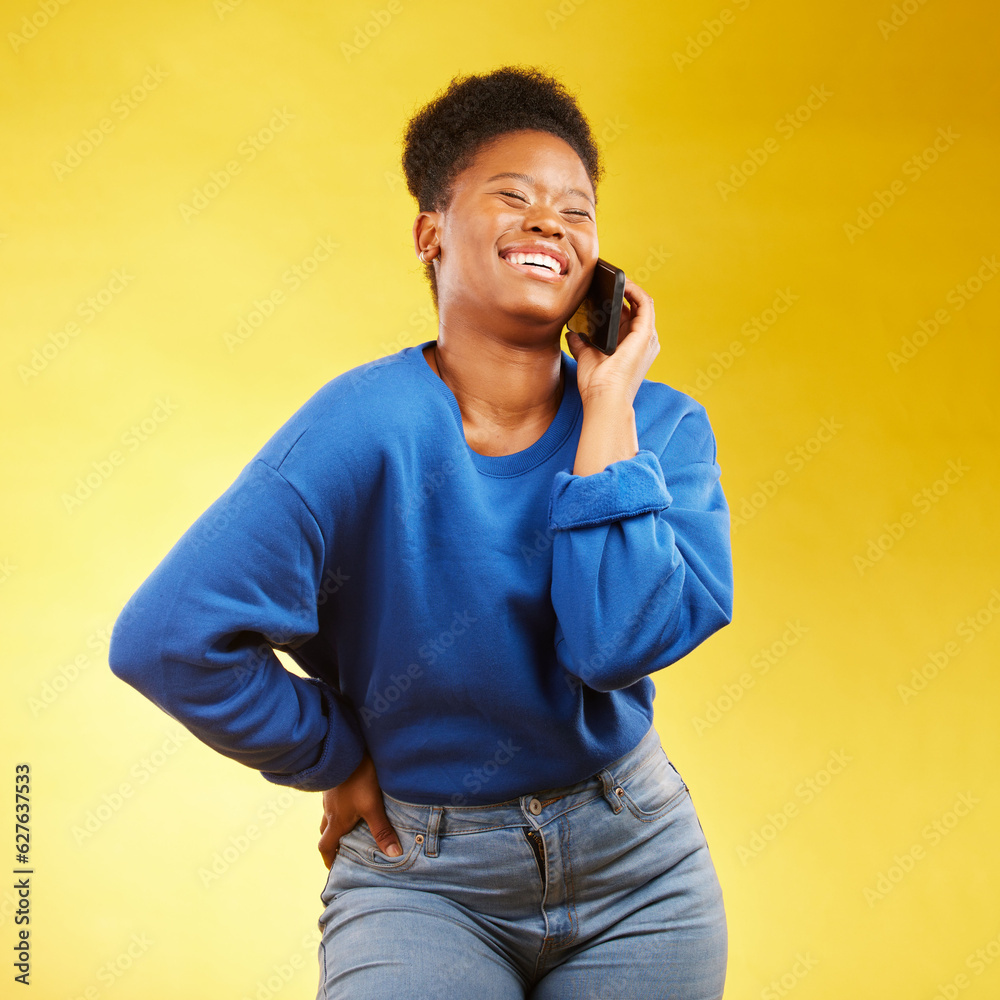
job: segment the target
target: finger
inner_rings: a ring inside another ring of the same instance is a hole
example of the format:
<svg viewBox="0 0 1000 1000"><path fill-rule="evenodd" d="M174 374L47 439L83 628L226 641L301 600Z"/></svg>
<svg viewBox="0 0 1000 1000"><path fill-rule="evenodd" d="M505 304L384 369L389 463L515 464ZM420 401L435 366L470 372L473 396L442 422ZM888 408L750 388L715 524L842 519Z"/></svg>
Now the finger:
<svg viewBox="0 0 1000 1000"><path fill-rule="evenodd" d="M382 852L391 857L396 857L402 855L402 850L398 838L385 813L384 808L381 804L377 804L363 816L371 831L373 836Z"/></svg>
<svg viewBox="0 0 1000 1000"><path fill-rule="evenodd" d="M339 844L332 842L332 838L321 837L318 843L318 848L327 869L331 869Z"/></svg>
<svg viewBox="0 0 1000 1000"><path fill-rule="evenodd" d="M578 332L567 329L566 339L571 355L578 360L580 355L584 348L590 346Z"/></svg>
<svg viewBox="0 0 1000 1000"><path fill-rule="evenodd" d="M626 279L625 286L625 297L634 307L638 313L643 314L648 310L651 316L654 310L652 297L636 283Z"/></svg>
<svg viewBox="0 0 1000 1000"><path fill-rule="evenodd" d="M648 293L635 281L626 275L625 280L625 288L635 293L648 296Z"/></svg>
<svg viewBox="0 0 1000 1000"><path fill-rule="evenodd" d="M327 867L330 868L339 849L342 836L349 831L331 821L321 836L318 842L318 849Z"/></svg>
<svg viewBox="0 0 1000 1000"><path fill-rule="evenodd" d="M619 335L618 337L619 343L624 339L631 327L633 318L635 314L635 307L630 305L626 300L623 305L620 315L619 322Z"/></svg>
<svg viewBox="0 0 1000 1000"><path fill-rule="evenodd" d="M632 283L628 293L631 303L628 331L642 330L651 336L655 336L655 312L653 300L645 291Z"/></svg>

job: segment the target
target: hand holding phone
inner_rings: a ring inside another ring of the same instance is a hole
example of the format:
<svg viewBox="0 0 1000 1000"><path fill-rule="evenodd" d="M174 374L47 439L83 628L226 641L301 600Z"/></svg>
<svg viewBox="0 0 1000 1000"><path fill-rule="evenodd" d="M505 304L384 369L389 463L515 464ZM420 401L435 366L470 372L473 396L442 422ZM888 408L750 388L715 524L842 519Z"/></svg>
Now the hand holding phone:
<svg viewBox="0 0 1000 1000"><path fill-rule="evenodd" d="M598 257L591 284L587 293L577 310L567 323L568 330L578 334L589 344L597 348L606 355L612 355L617 347L624 296L625 276L624 271Z"/></svg>
<svg viewBox="0 0 1000 1000"><path fill-rule="evenodd" d="M639 387L660 350L659 338L656 330L654 304L651 296L634 282L624 277L623 303L618 313L618 326L608 330L609 342L614 348L610 351L604 350L600 344L591 342L578 332L583 326L575 321L577 314L569 321L578 330L568 329L567 343L577 363L577 384L586 409L588 399L598 396L623 395L631 404ZM596 351L579 348L581 343L600 348ZM605 315L614 310L604 309Z"/></svg>

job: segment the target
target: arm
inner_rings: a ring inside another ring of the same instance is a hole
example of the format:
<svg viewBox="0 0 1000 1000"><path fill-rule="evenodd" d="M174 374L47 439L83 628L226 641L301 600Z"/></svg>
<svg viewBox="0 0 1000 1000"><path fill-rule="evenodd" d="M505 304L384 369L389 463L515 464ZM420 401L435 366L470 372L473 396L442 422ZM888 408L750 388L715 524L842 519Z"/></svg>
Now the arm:
<svg viewBox="0 0 1000 1000"><path fill-rule="evenodd" d="M261 772L268 781L305 790L323 790L341 783L358 767L365 749L359 724L349 703L320 679L299 677L284 669L271 647L298 644L318 632L316 597L324 565L325 541L317 522L297 491L272 467L257 458L247 465L232 486L195 522L128 602L113 627L108 663L115 675L132 685L214 750Z"/></svg>
<svg viewBox="0 0 1000 1000"><path fill-rule="evenodd" d="M606 393L589 400L585 408L573 472L576 476L585 476L600 472L609 464L615 461L633 457L639 452L634 412L631 402L616 394Z"/></svg>
<svg viewBox="0 0 1000 1000"><path fill-rule="evenodd" d="M594 690L619 690L680 659L732 618L732 571L729 512L721 486L715 439L703 408L696 404L683 414L660 455L646 448L611 462L601 471L582 476L558 471L550 498L549 527L554 534L551 596L557 617L556 652L560 664ZM585 446L581 429L580 450Z"/></svg>

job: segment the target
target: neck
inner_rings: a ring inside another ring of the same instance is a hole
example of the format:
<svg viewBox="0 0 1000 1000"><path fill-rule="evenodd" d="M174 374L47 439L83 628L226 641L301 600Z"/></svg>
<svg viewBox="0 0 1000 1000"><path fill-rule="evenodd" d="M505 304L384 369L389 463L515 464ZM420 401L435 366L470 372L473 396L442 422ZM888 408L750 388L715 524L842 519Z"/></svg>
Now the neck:
<svg viewBox="0 0 1000 1000"><path fill-rule="evenodd" d="M546 428L559 408L563 391L560 342L539 346L525 347L485 337L472 337L459 334L449 335L442 324L437 341L424 351L425 358L453 393L458 403L467 435L483 439Z"/></svg>

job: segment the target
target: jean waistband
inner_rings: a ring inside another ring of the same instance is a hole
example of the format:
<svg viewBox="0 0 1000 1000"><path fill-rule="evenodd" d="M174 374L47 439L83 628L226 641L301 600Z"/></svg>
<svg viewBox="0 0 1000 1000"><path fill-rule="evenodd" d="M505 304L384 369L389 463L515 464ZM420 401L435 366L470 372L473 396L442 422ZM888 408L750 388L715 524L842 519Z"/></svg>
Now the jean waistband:
<svg viewBox="0 0 1000 1000"><path fill-rule="evenodd" d="M660 749L661 741L653 725L634 748L582 781L564 787L543 789L501 802L482 805L427 805L407 802L396 798L383 791L387 817L396 829L408 829L425 835L424 852L432 856L437 854L437 837L446 835L481 832L505 827L530 825L539 828L558 816L602 794L616 814L624 807L615 789Z"/></svg>

